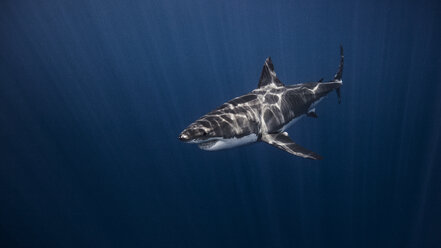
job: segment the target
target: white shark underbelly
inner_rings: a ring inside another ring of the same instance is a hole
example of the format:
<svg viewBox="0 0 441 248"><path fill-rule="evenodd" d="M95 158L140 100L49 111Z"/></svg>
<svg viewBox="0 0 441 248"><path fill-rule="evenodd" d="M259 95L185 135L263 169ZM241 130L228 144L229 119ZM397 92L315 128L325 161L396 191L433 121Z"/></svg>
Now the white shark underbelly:
<svg viewBox="0 0 441 248"><path fill-rule="evenodd" d="M199 146L200 149L210 151L214 151L218 150L227 149L255 142L257 141L258 137L256 134L249 134L251 135L244 136L240 138L235 138L237 137L226 139L220 139L214 140L204 143L200 143Z"/></svg>

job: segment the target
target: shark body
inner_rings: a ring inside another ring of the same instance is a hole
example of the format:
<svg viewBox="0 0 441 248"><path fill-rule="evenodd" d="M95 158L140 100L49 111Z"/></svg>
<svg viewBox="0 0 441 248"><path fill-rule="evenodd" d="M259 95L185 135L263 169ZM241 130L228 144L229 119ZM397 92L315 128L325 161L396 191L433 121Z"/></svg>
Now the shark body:
<svg viewBox="0 0 441 248"><path fill-rule="evenodd" d="M182 141L189 143L197 143L200 149L212 151L231 148L255 142L262 141L297 156L312 159L322 159L321 156L293 142L285 131L290 126L304 116L316 118L315 107L331 91L336 90L340 104L340 88L342 84L342 77L344 57L342 47L340 47L340 65L332 81L326 82L322 80L286 86L278 79L270 57L265 61L257 88L249 93L235 98L229 101L195 121L182 131L178 138Z"/></svg>

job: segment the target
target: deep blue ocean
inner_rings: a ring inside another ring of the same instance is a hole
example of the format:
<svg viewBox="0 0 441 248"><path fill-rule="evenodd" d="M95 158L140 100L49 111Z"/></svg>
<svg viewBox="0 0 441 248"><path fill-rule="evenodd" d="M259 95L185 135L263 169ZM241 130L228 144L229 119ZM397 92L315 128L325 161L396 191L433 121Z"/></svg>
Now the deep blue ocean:
<svg viewBox="0 0 441 248"><path fill-rule="evenodd" d="M15 0L2 0L0 7L0 247L374 247L441 247L441 1L333 1L317 0L307 1L99 0ZM286 84L332 79L338 67L340 43L345 48L345 67L343 77L342 102L338 105L336 93L332 93L316 107L318 118L303 118L287 131L295 142L323 156L320 162L296 157L263 143L215 152L202 151L196 146L180 142L176 137L190 123L228 100L255 89L266 57L271 56L279 79Z"/></svg>

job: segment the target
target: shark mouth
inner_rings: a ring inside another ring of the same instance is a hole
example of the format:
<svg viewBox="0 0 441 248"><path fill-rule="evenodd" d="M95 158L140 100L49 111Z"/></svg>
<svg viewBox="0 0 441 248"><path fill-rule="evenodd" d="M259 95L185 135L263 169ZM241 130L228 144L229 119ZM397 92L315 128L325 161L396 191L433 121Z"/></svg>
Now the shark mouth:
<svg viewBox="0 0 441 248"><path fill-rule="evenodd" d="M215 145L218 141L219 140L208 140L210 141L203 142L198 144L198 147L201 149L205 150L209 149Z"/></svg>

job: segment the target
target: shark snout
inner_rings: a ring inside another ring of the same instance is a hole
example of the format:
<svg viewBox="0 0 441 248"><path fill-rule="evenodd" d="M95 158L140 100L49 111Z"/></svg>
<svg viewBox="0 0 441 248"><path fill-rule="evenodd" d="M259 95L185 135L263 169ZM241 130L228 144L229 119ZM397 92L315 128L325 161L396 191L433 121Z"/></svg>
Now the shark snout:
<svg viewBox="0 0 441 248"><path fill-rule="evenodd" d="M179 140L186 142L190 140L189 136L185 134L181 133L178 137Z"/></svg>

